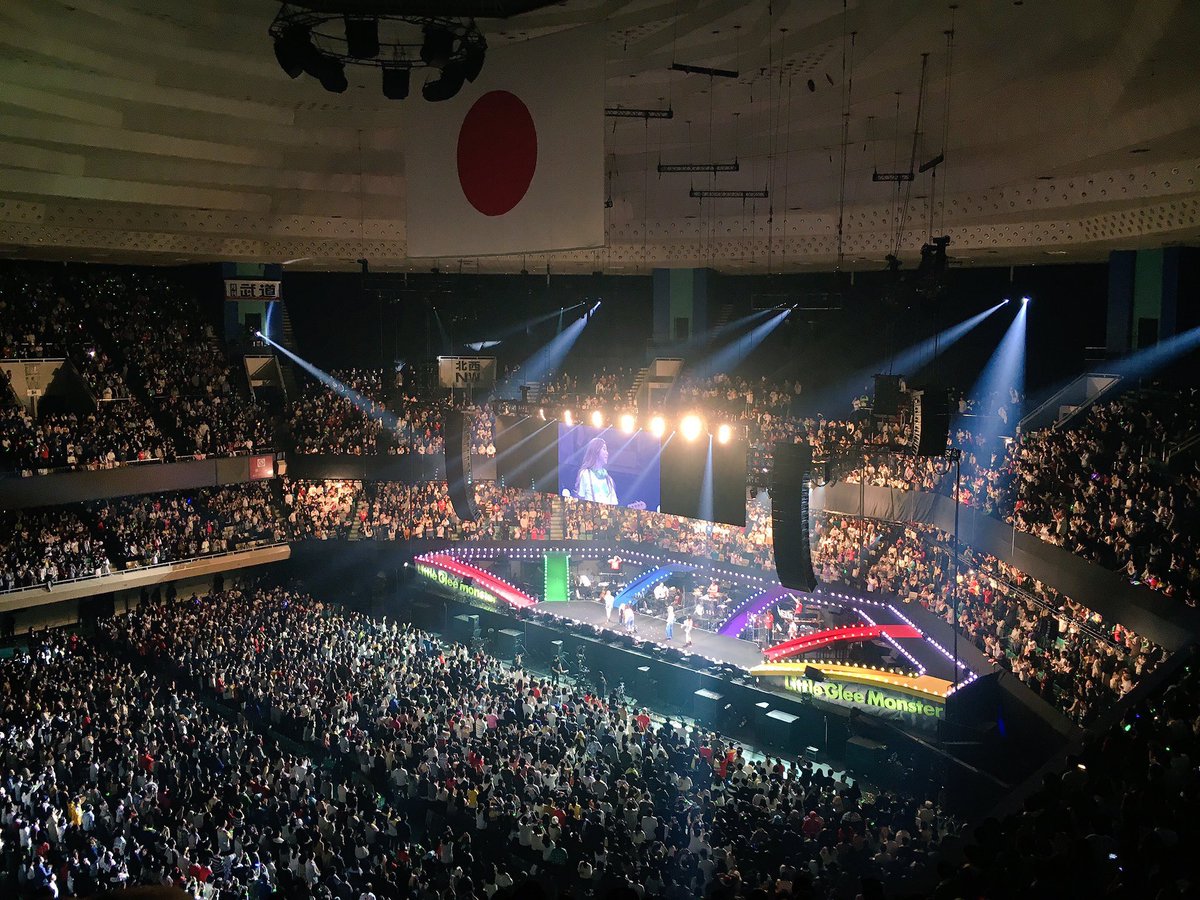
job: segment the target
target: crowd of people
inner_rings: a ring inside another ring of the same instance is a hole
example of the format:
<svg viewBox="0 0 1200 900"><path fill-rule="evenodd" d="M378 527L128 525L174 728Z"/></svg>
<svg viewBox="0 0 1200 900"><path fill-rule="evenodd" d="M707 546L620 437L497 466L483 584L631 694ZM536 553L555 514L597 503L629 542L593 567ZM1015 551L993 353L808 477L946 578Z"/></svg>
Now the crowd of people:
<svg viewBox="0 0 1200 900"><path fill-rule="evenodd" d="M283 513L287 532L292 539L333 540L344 540L349 537L352 526L352 516L360 500L363 482L344 479L317 481L283 479Z"/></svg>
<svg viewBox="0 0 1200 900"><path fill-rule="evenodd" d="M186 560L286 540L286 533L267 484L260 482L220 488L114 498L88 504L89 513L96 523L96 531L107 543L119 565L126 568Z"/></svg>
<svg viewBox="0 0 1200 900"><path fill-rule="evenodd" d="M547 896L608 897L615 888L658 897L750 897L760 890L817 898L850 896L936 864L942 842L956 838L957 823L925 796L881 791L871 795L802 761L763 759L717 734L669 722L601 696L538 676L403 625L323 605L298 591L278 587L226 592L165 607L146 606L101 623L104 639L120 654L176 683L134 715L169 715L192 706L192 691L234 708L248 725L236 730L252 762L214 784L205 777L231 759L226 741L176 754L172 735L157 755L142 743L140 728L115 762L156 783L156 791L119 782L118 797L131 796L135 825L141 817L183 861L177 881L202 895L202 883L242 890L261 882L295 896L360 894L441 898L525 896L531 882ZM51 870L71 853L52 838L42 852ZM273 748L276 733L299 745L299 754ZM80 789L72 782L51 803L75 800Z"/></svg>
<svg viewBox="0 0 1200 900"><path fill-rule="evenodd" d="M956 582L947 537L928 527L889 526L876 545L871 562L858 579L847 579L848 585L871 594L881 592L913 600L952 623L956 598L959 631L997 664L1011 672L1035 692L1075 720L1087 723L1126 694L1165 657L1163 649L1118 624L1103 622L1098 615L988 555L965 551Z"/></svg>
<svg viewBox="0 0 1200 900"><path fill-rule="evenodd" d="M94 535L76 511L68 508L42 508L33 510L13 511L0 514L0 591L43 586L49 591L56 582L109 574L111 567L106 547L101 539Z"/></svg>
<svg viewBox="0 0 1200 900"><path fill-rule="evenodd" d="M133 272L104 271L73 278L73 286L84 314L99 324L125 359L128 371L156 407L156 413L181 440L180 454L234 455L272 446L269 414L252 401L244 376L233 369L211 323L205 320L199 303L184 287L163 276Z"/></svg>
<svg viewBox="0 0 1200 900"><path fill-rule="evenodd" d="M386 428L385 390L382 369L333 370L330 375L342 388L336 388L313 378L307 382L300 397L292 403L289 413L289 424L297 452L317 454L372 455L380 452L381 437Z"/></svg>

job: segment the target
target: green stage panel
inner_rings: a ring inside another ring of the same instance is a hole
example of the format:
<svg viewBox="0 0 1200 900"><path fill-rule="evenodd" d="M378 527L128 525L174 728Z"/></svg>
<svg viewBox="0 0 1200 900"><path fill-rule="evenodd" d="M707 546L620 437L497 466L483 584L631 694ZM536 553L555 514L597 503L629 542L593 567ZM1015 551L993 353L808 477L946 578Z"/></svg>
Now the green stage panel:
<svg viewBox="0 0 1200 900"><path fill-rule="evenodd" d="M569 554L565 552L547 552L544 557L544 591L543 600L551 602L564 602L570 600Z"/></svg>

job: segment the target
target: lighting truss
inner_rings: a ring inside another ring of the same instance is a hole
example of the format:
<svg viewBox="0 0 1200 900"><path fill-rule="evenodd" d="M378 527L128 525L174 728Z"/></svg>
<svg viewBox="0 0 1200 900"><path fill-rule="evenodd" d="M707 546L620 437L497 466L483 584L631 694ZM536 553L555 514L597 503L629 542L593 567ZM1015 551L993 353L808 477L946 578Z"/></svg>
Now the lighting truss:
<svg viewBox="0 0 1200 900"><path fill-rule="evenodd" d="M312 9L296 4L284 3L267 32L276 41L297 37L309 42L312 48L321 58L346 64L371 66L383 68L444 68L449 65L467 66L473 63L479 65L487 48L486 40L473 20L442 16L381 13L366 13L359 15L347 10L329 11ZM371 20L388 27L379 34L378 53L368 58L351 55L345 32L346 21ZM452 36L456 43L446 59L431 63L422 59L421 52L427 31L442 31Z"/></svg>
<svg viewBox="0 0 1200 900"><path fill-rule="evenodd" d="M690 188L688 197L699 199L766 199L769 195L767 188L756 190L737 190L703 189Z"/></svg>
<svg viewBox="0 0 1200 900"><path fill-rule="evenodd" d="M667 173L705 173L738 172L740 168L738 160L736 158L731 162L709 163L680 163L672 164L658 163L657 170L660 174Z"/></svg>
<svg viewBox="0 0 1200 900"><path fill-rule="evenodd" d="M673 109L669 107L665 109L646 109L615 107L605 108L605 116L616 118L668 119L673 119Z"/></svg>
<svg viewBox="0 0 1200 900"><path fill-rule="evenodd" d="M706 75L712 77L722 77L735 79L739 77L740 71L685 64L676 62L671 65L671 70L692 74Z"/></svg>
<svg viewBox="0 0 1200 900"><path fill-rule="evenodd" d="M912 182L915 177L913 172L881 173L877 171L872 174L872 182Z"/></svg>

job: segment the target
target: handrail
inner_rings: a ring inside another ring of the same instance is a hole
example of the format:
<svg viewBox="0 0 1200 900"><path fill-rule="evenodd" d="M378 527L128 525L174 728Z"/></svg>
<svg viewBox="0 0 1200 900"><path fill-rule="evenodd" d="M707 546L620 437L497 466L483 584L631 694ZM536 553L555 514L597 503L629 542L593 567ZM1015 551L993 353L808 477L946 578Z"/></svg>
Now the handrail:
<svg viewBox="0 0 1200 900"><path fill-rule="evenodd" d="M221 558L249 551L289 545L290 541L283 541L273 541L255 542L237 549L184 558L148 565L138 565L123 569L111 569L103 574L82 576L70 579L54 580L52 587L80 583L121 574L150 572L186 563ZM0 590L0 596L46 587L44 583L20 586Z"/></svg>
<svg viewBox="0 0 1200 900"><path fill-rule="evenodd" d="M272 446L250 450L240 450L229 453L213 454L174 455L170 459L153 457L145 459L117 461L112 463L89 463L46 468L42 467L27 469L13 469L0 471L0 478L11 477L35 477L72 472L87 472L106 471L121 468L152 464L168 464L209 459L231 459L246 456L254 456L277 453ZM21 474L28 471L35 474L29 475Z"/></svg>

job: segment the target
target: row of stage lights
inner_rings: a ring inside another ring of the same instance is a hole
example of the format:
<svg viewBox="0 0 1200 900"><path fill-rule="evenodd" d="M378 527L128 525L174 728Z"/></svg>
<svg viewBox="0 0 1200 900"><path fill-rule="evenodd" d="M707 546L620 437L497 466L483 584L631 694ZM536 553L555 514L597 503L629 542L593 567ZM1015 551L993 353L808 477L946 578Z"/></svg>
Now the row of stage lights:
<svg viewBox="0 0 1200 900"><path fill-rule="evenodd" d="M593 428L603 428L608 425L617 427L621 433L630 435L639 429L637 418L633 413L623 413L616 416L615 422L610 421L602 410L592 410L587 416L587 421ZM699 415L692 413L682 417L678 424L678 431L687 441L695 441L705 433L706 423ZM655 415L646 422L646 430L655 437L660 439L668 432L668 421L661 415ZM714 431L708 432L721 444L727 444L734 438L734 427L727 423L720 423ZM572 410L566 409L561 414L562 422L570 427L579 424ZM545 413L543 409L541 416L545 420Z"/></svg>

